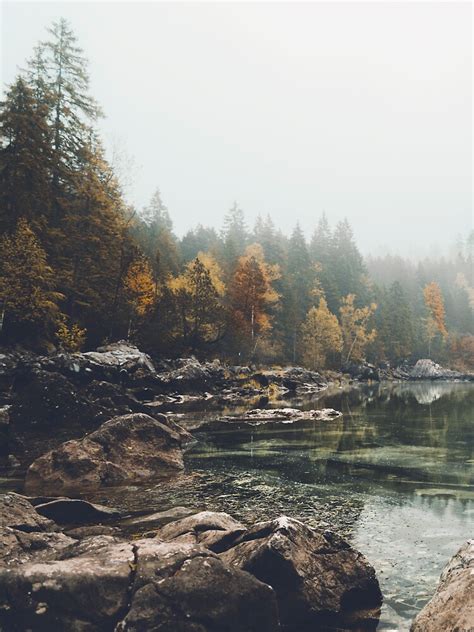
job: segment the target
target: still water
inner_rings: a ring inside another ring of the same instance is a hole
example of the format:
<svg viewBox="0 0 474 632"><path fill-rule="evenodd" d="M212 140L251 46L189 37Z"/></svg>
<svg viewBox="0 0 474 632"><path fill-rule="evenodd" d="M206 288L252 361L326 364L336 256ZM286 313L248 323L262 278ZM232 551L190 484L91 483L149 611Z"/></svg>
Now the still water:
<svg viewBox="0 0 474 632"><path fill-rule="evenodd" d="M245 521L270 517L283 513L298 517L313 525L328 525L345 534L356 548L363 552L376 569L384 596L384 606L378 630L408 630L410 621L431 596L443 567L464 541L473 536L474 512L474 412L474 383L383 383L379 385L329 391L315 399L291 400L283 404L304 408L333 407L344 412L343 417L329 422L297 422L293 424L271 424L255 427L217 423L196 434L200 439L187 454L187 468L202 474L189 482L178 493L181 501L229 512ZM183 424L195 422L196 414L182 418ZM199 413L208 418L212 413Z"/></svg>

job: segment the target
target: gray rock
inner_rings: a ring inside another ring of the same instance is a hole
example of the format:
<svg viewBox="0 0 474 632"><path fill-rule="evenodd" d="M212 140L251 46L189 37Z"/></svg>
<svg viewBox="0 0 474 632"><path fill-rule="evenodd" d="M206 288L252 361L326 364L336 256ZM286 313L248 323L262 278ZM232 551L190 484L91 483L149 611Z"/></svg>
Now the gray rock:
<svg viewBox="0 0 474 632"><path fill-rule="evenodd" d="M10 527L17 530L25 532L52 531L57 530L53 521L39 514L27 498L12 492L0 495L0 525L3 527Z"/></svg>
<svg viewBox="0 0 474 632"><path fill-rule="evenodd" d="M147 539L121 543L107 535L85 539L62 550L55 559L44 561L33 560L12 568L0 569L0 628L14 632L27 629L36 630L70 630L74 632L101 632L108 630L135 632L161 631L212 632L223 630L230 632L276 632L279 628L275 595L272 589L241 570L228 567L211 552L199 547Z"/></svg>
<svg viewBox="0 0 474 632"><path fill-rule="evenodd" d="M204 511L170 523L157 531L156 537L166 541L180 541L195 544L200 544L213 551L218 552L226 549L242 534L246 531L245 526L235 520L228 514L206 511Z"/></svg>
<svg viewBox="0 0 474 632"><path fill-rule="evenodd" d="M444 379L461 379L464 377L461 373L444 368L429 359L419 359L409 373L409 379L427 379L431 380Z"/></svg>
<svg viewBox="0 0 474 632"><path fill-rule="evenodd" d="M233 422L244 422L251 425L260 425L265 423L274 422L290 423L303 420L328 421L340 417L342 413L331 408L327 408L316 410L307 410L307 411L291 408L262 409L258 408L249 410L242 414L225 416L222 420Z"/></svg>
<svg viewBox="0 0 474 632"><path fill-rule="evenodd" d="M114 418L102 425L99 429L79 440L68 441L34 461L27 472L25 483L27 490L45 490L57 491L93 488L103 486L147 481L183 468L183 457L180 435L166 426L166 416L160 416L165 423L144 414L137 413Z"/></svg>
<svg viewBox="0 0 474 632"><path fill-rule="evenodd" d="M460 549L447 565L441 575L439 584L433 597L412 622L411 632L460 632L474 629L474 540L468 540Z"/></svg>
<svg viewBox="0 0 474 632"><path fill-rule="evenodd" d="M161 527L167 523L177 521L184 517L188 516L193 513L193 510L185 507L178 506L168 510L125 519L120 522L120 527L127 531L138 531L150 529L154 527Z"/></svg>
<svg viewBox="0 0 474 632"><path fill-rule="evenodd" d="M172 542L160 542L156 540L141 540L136 543L138 554L134 593L130 610L117 627L117 632L146 632L153 630L164 632L276 632L280 629L275 594L271 588L245 572L228 566L209 551L200 547Z"/></svg>
<svg viewBox="0 0 474 632"><path fill-rule="evenodd" d="M382 598L375 572L361 553L351 548L349 544L331 532L316 531L291 518L282 517L276 520L255 525L236 540L228 550L220 554L222 560L249 572L261 581L270 584L276 591L281 622L287 630L302 632L307 630L360 628L375 629L379 617Z"/></svg>

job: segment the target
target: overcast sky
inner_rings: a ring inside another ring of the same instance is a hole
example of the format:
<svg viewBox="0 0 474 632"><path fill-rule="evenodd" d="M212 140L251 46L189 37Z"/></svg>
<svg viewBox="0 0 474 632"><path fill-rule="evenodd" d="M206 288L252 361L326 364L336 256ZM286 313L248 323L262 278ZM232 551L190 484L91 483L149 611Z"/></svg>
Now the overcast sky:
<svg viewBox="0 0 474 632"><path fill-rule="evenodd" d="M37 41L45 37L45 27L61 15L70 21L89 60L93 94L103 107L107 118L100 124L107 143L121 142L138 165L129 198L138 205L144 205L158 186L170 210L178 235L199 222L220 227L223 215L236 199L252 224L258 213L270 213L278 226L289 231L298 219L309 235L323 209L333 223L347 215L364 252L381 253L388 249L410 254L443 246L472 228L472 9L470 3L234 3L2 2L2 69L4 85L12 80Z"/></svg>

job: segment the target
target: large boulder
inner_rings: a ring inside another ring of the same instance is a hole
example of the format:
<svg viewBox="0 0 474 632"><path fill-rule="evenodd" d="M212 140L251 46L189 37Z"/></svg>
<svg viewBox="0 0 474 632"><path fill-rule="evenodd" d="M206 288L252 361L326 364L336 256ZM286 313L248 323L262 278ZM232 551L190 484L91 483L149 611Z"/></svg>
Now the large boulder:
<svg viewBox="0 0 474 632"><path fill-rule="evenodd" d="M74 632L101 632L105 630L144 632L152 630L198 632L276 632L279 628L276 601L273 590L247 573L227 566L211 552L199 547L147 539L122 543L109 536L96 536L76 542L49 559L34 560L7 570L0 568L0 628L14 632L27 629L38 631L67 630Z"/></svg>
<svg viewBox="0 0 474 632"><path fill-rule="evenodd" d="M297 631L353 628L376 629L382 598L375 572L361 553L351 548L349 544L331 532L316 531L293 519L282 517L277 520L256 524L237 539L228 550L220 554L222 560L249 572L261 581L270 584L276 592L281 622L287 630Z"/></svg>
<svg viewBox="0 0 474 632"><path fill-rule="evenodd" d="M409 373L409 379L425 379L434 380L441 379L439 380L448 379L460 379L464 377L461 373L444 368L430 359L419 359Z"/></svg>
<svg viewBox="0 0 474 632"><path fill-rule="evenodd" d="M164 387L169 391L181 393L201 393L214 389L225 382L226 374L225 370L218 360L211 362L201 363L196 358L192 357L180 359L176 361L177 367L167 372L160 374L160 379Z"/></svg>
<svg viewBox="0 0 474 632"><path fill-rule="evenodd" d="M441 575L439 584L435 593L431 600L421 611L414 620L411 627L411 632L460 632L474 629L474 540L468 540L460 549L447 565Z"/></svg>
<svg viewBox="0 0 474 632"><path fill-rule="evenodd" d="M183 468L183 456L181 436L167 425L167 419L163 414L153 418L145 414L138 413L114 418L106 422L97 430L79 440L68 441L34 461L27 472L25 484L28 491L44 490L56 492L88 488L147 481Z"/></svg>

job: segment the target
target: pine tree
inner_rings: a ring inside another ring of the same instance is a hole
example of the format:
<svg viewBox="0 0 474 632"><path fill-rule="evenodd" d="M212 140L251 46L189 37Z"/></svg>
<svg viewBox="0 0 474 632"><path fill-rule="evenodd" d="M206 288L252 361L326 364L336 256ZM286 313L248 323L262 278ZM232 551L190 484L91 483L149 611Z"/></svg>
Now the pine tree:
<svg viewBox="0 0 474 632"><path fill-rule="evenodd" d="M327 359L328 355L334 355L340 353L343 343L341 329L337 317L329 311L325 299L321 297L318 307L312 307L309 311L305 320L302 326L303 348L303 361L305 365L312 369L322 369L326 367Z"/></svg>
<svg viewBox="0 0 474 632"><path fill-rule="evenodd" d="M47 110L42 103L35 99L32 91L20 76L8 91L5 100L1 105L0 120L0 232L14 232L20 217L25 217L34 229L41 234L49 217L51 205L51 143L50 132L47 121Z"/></svg>
<svg viewBox="0 0 474 632"><path fill-rule="evenodd" d="M33 231L25 219L20 219L16 229L12 235L4 235L0 241L0 320L5 339L12 341L45 343L54 334L61 317L59 303L63 296L56 291L55 277L52 269L47 262L46 254Z"/></svg>
<svg viewBox="0 0 474 632"><path fill-rule="evenodd" d="M139 320L152 310L156 297L156 285L150 265L145 256L139 256L131 263L124 281L125 294L130 307L130 315L128 329L128 339L132 332L135 319Z"/></svg>
<svg viewBox="0 0 474 632"><path fill-rule="evenodd" d="M224 218L224 225L222 233L222 247L221 258L224 264L225 272L228 278L232 274L238 259L245 249L248 239L248 235L243 211L238 206L236 201L233 206L229 211Z"/></svg>

